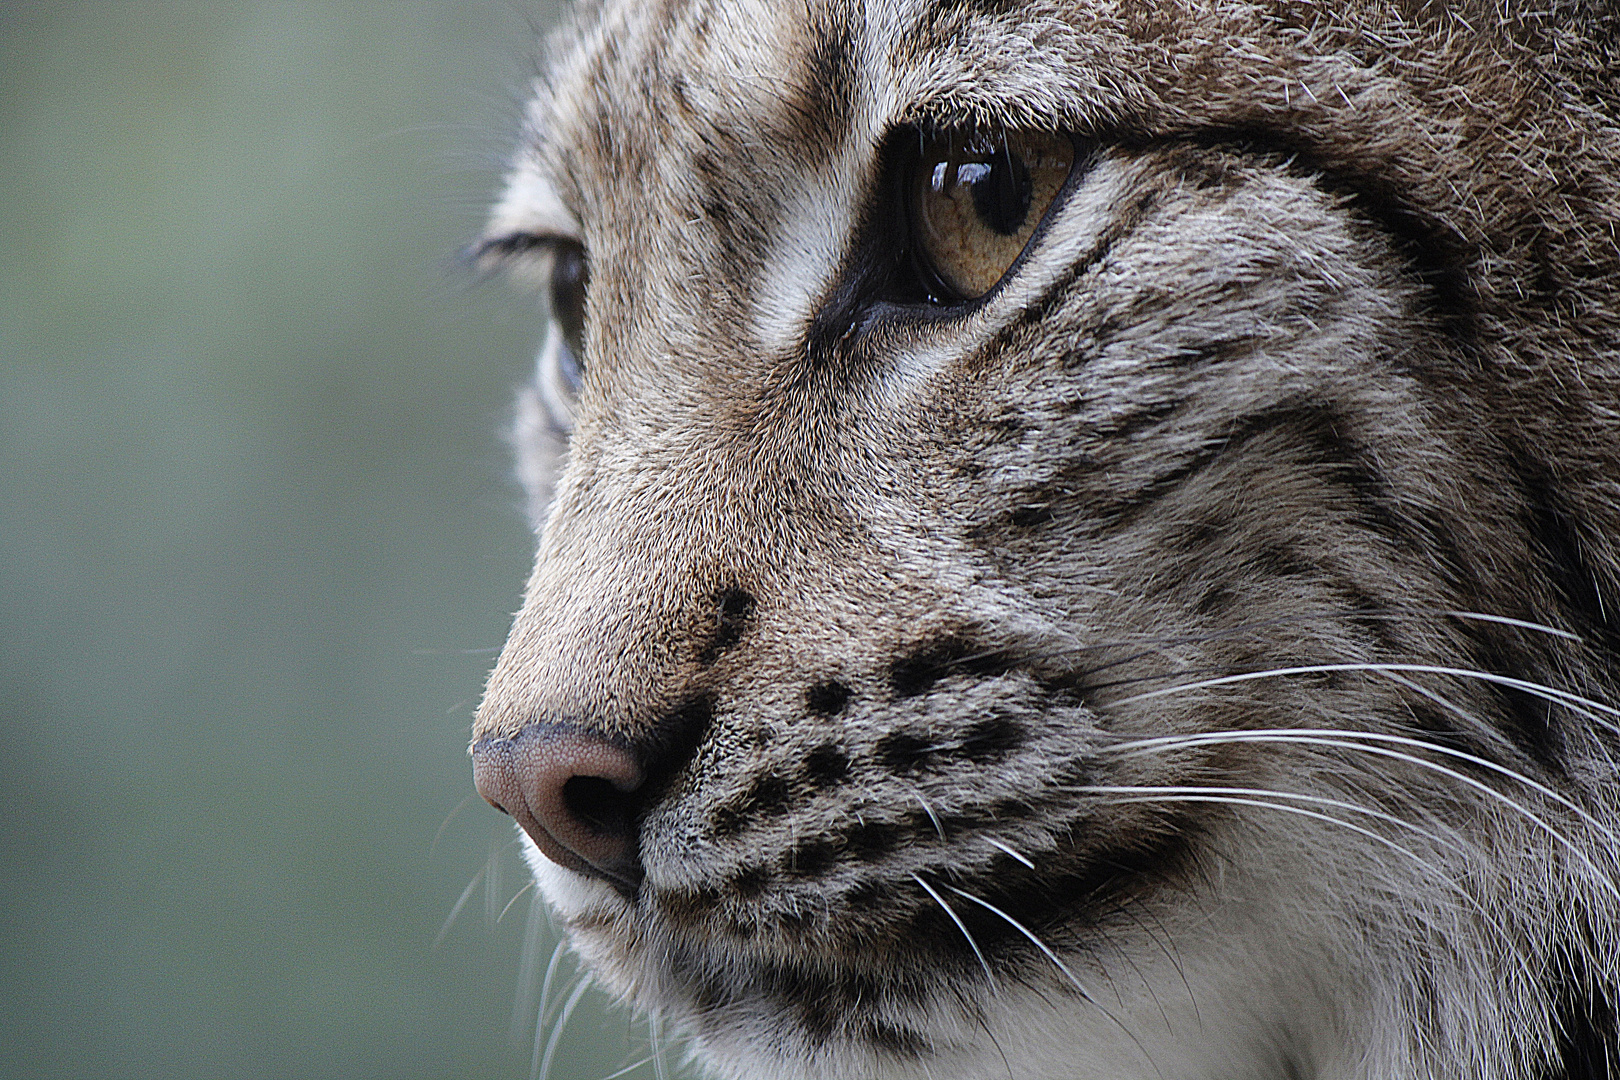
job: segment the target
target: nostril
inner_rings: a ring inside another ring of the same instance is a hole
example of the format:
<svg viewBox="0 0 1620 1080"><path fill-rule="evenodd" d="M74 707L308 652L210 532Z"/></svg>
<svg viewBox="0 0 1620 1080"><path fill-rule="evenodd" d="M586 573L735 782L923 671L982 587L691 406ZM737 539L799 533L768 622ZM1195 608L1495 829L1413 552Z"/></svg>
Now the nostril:
<svg viewBox="0 0 1620 1080"><path fill-rule="evenodd" d="M597 776L573 776L563 784L563 801L570 814L592 830L602 834L623 834L632 827L636 803L633 792L623 792L611 781Z"/></svg>
<svg viewBox="0 0 1620 1080"><path fill-rule="evenodd" d="M643 771L634 753L594 731L569 725L540 724L525 729L510 739L482 739L472 747L475 781L479 793L496 808L511 815L549 859L569 869L607 879L622 891L633 892L640 880L637 838L638 792L643 782Z"/></svg>

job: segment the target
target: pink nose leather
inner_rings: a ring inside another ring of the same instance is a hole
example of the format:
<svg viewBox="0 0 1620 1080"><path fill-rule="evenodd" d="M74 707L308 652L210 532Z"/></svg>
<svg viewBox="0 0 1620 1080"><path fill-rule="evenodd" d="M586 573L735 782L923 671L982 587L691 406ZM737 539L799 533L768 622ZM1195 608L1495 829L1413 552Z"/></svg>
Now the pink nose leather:
<svg viewBox="0 0 1620 1080"><path fill-rule="evenodd" d="M511 738L480 740L472 749L475 785L480 794L495 807L512 816L547 857L565 868L605 879L623 891L635 891L641 876L636 844L635 795L645 778L637 758L628 750L591 731L573 726L540 724L527 728Z"/></svg>

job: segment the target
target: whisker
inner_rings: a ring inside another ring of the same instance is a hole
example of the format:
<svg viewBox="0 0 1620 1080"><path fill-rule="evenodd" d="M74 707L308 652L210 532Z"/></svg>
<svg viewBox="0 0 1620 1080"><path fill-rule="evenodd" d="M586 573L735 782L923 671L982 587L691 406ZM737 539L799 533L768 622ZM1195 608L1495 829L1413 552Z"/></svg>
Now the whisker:
<svg viewBox="0 0 1620 1080"><path fill-rule="evenodd" d="M1090 794L1151 795L1215 794L1264 798L1284 798L1359 813L1411 831L1439 846L1447 847L1460 853L1467 850L1462 844L1442 837L1396 815L1360 804L1328 797L1270 789L1221 786L1176 785L1162 786L1132 785L1088 785L1077 788L1079 792Z"/></svg>
<svg viewBox="0 0 1620 1080"><path fill-rule="evenodd" d="M1438 692L1423 686L1414 680L1395 672L1384 672L1384 677L1391 681L1408 689L1461 719L1472 729L1481 732L1488 732L1500 740L1506 739L1493 726L1486 723L1482 719Z"/></svg>
<svg viewBox="0 0 1620 1080"><path fill-rule="evenodd" d="M1189 1003L1193 1010L1195 1018L1200 1024L1195 996L1180 964L1163 943L1127 905L1128 901L1116 899L1108 904L1113 912L1126 916L1159 950L1171 964L1187 992ZM1106 935L1102 935L1136 973L1148 992L1165 1023L1167 1032L1173 1035L1174 1029L1167 1012L1148 978L1128 952L1114 943Z"/></svg>
<svg viewBox="0 0 1620 1080"><path fill-rule="evenodd" d="M1142 907L1141 901L1127 894L1116 901L1115 907L1128 915L1157 946L1176 972L1185 989L1197 1023L1202 1023L1195 995L1191 987L1180 957L1174 951L1175 941L1158 914L1150 910L1144 912L1157 928L1157 933L1144 922L1137 909Z"/></svg>
<svg viewBox="0 0 1620 1080"><path fill-rule="evenodd" d="M964 898L992 912L1025 937L1059 970L1085 1001L1089 1003L1124 1033L1137 1047L1147 1061L1159 1072L1156 1064L1144 1045L1137 1038L1116 1016L1103 1006L1049 946L1020 921L997 906L969 892L947 884L946 888Z"/></svg>
<svg viewBox="0 0 1620 1080"><path fill-rule="evenodd" d="M1403 672L1469 678L1517 689L1557 704L1561 704L1620 735L1620 725L1598 713L1620 718L1620 709L1561 689L1489 672L1438 665L1395 663L1341 663L1337 664L1307 665L1225 675L1191 683L1144 692L1110 703L1116 706L1183 692L1273 677L1344 672Z"/></svg>
<svg viewBox="0 0 1620 1080"><path fill-rule="evenodd" d="M1439 613L1459 619L1489 622L1531 630L1578 642L1584 641L1578 634L1543 624L1504 616L1465 611L1446 610Z"/></svg>
<svg viewBox="0 0 1620 1080"><path fill-rule="evenodd" d="M985 837L986 841L992 846L1000 850L1022 864L1027 868L1032 870L1036 869L1036 864L1027 857L1006 843L992 837Z"/></svg>
<svg viewBox="0 0 1620 1080"><path fill-rule="evenodd" d="M529 1017L534 1007L539 950L545 919L545 903L536 890L531 895L529 909L525 924L523 944L520 954L517 983L509 1035L513 1045L520 1045L527 1031Z"/></svg>
<svg viewBox="0 0 1620 1080"><path fill-rule="evenodd" d="M1620 850L1620 837L1606 825L1570 799L1524 773L1471 753L1421 739L1387 733L1325 728L1321 729L1304 728L1254 731L1209 732L1154 738L1108 747L1107 752L1136 752L1132 748L1168 740L1177 744L1188 742L1265 741L1303 742L1314 738L1360 740L1404 746L1452 758L1489 771L1527 787L1570 811ZM1415 763L1477 787L1500 798L1507 797L1477 781L1432 762L1405 755L1394 755L1400 759ZM1512 802L1515 808L1529 814L1528 808ZM1350 746L1370 753L1375 748Z"/></svg>
<svg viewBox="0 0 1620 1080"><path fill-rule="evenodd" d="M562 1034L574 1010L591 984L590 978L582 975L564 1003L547 1039L543 1055L531 1075L534 1080L549 1080L551 1064ZM538 1050L538 1035L536 1046Z"/></svg>
<svg viewBox="0 0 1620 1080"><path fill-rule="evenodd" d="M1019 657L1023 663L1037 663L1066 656L1133 648L1132 653L1084 669L1076 674L1083 677L1145 658L1166 647L1207 643L1292 624L1355 618L1400 621L1437 616L1509 626L1577 642L1584 641L1578 634L1542 623L1505 616L1472 611L1438 608L1362 608L1303 613L1243 623L1198 634L1178 635L1143 635L1098 642L1078 642L1051 649L1032 651ZM966 666L989 659L1010 655L1012 650L999 647L956 659L952 666Z"/></svg>
<svg viewBox="0 0 1620 1080"><path fill-rule="evenodd" d="M1120 803L1186 802L1251 806L1273 809L1341 826L1387 846L1410 859L1439 878L1444 878L1439 869L1426 861L1420 856L1392 840L1366 828L1321 812L1302 807L1260 799L1244 798L1228 795L1163 793L1121 798L1113 801Z"/></svg>
<svg viewBox="0 0 1620 1080"><path fill-rule="evenodd" d="M431 857L446 830L453 820L469 805L477 798L476 792L467 796L453 809L449 812L436 832L428 850L428 856Z"/></svg>
<svg viewBox="0 0 1620 1080"><path fill-rule="evenodd" d="M530 881L518 890L502 909L494 921L498 923L503 920L507 913L518 900L535 887L534 882Z"/></svg>
<svg viewBox="0 0 1620 1080"><path fill-rule="evenodd" d="M942 842L948 842L942 823L931 806L921 793L913 791L913 795L921 805L934 827L937 834Z"/></svg>
<svg viewBox="0 0 1620 1080"><path fill-rule="evenodd" d="M1267 808L1295 814L1342 827L1380 843L1407 857L1443 886L1456 894L1490 926L1515 958L1522 972L1533 982L1535 977L1528 962L1505 927L1478 899L1470 894L1445 871L1403 846L1373 831L1328 814L1269 800L1272 796L1304 799L1315 802L1324 801L1336 806L1365 813L1410 829L1429 839L1436 838L1411 823L1366 807L1294 793L1257 790L1269 798L1252 798L1227 795L1204 795L1195 793L1219 791L1223 789L1192 788L1139 788L1145 794L1119 799L1123 803L1193 802ZM1130 792L1133 788L1126 786L1112 789L1087 787L1081 790ZM1231 791L1243 791L1252 789L1224 789Z"/></svg>
<svg viewBox="0 0 1620 1080"><path fill-rule="evenodd" d="M491 841L489 852L489 871L484 880L484 901L486 925L492 927L496 924L502 878L502 863L500 857L503 847Z"/></svg>
<svg viewBox="0 0 1620 1080"><path fill-rule="evenodd" d="M1526 786L1570 810L1614 843L1616 838L1609 829L1571 801L1529 777L1479 757L1420 740L1371 732L1337 731L1333 729L1278 729L1270 731L1216 732L1154 738L1110 747L1108 752L1143 753L1181 746L1229 742L1270 742L1337 747L1399 760L1436 772L1476 790L1512 810L1543 831L1587 867L1618 899L1620 892L1611 872L1602 870L1570 838L1520 802L1482 782L1436 762L1366 742L1381 742L1408 746L1462 760L1490 770Z"/></svg>
<svg viewBox="0 0 1620 1080"><path fill-rule="evenodd" d="M1087 1002L1100 1009L1103 1008L1098 1001L1051 948L1021 922L990 902L954 886L946 885L948 889L962 897L985 908L1001 918L1035 945L1047 958L1068 980Z"/></svg>
<svg viewBox="0 0 1620 1080"><path fill-rule="evenodd" d="M668 1080L663 1055L662 1020L656 1013L648 1016L648 1029L652 1050L652 1059L654 1070L655 1080Z"/></svg>
<svg viewBox="0 0 1620 1080"><path fill-rule="evenodd" d="M992 992L998 992L998 983L976 940L961 919L937 891L915 872L911 876L946 913L964 936L985 973Z"/></svg>
<svg viewBox="0 0 1620 1080"><path fill-rule="evenodd" d="M554 978L561 958L564 954L567 946L567 938L561 938L554 949L542 981L536 1015L536 1050L538 1054L539 1040L547 1021L551 994Z"/></svg>
<svg viewBox="0 0 1620 1080"><path fill-rule="evenodd" d="M473 877L452 907L439 931L433 940L431 948L436 949L442 943L459 914L483 879L488 868L487 862Z"/></svg>
<svg viewBox="0 0 1620 1080"><path fill-rule="evenodd" d="M600 1080L618 1080L643 1066L655 1061L655 1055L649 1055L606 1076Z"/></svg>

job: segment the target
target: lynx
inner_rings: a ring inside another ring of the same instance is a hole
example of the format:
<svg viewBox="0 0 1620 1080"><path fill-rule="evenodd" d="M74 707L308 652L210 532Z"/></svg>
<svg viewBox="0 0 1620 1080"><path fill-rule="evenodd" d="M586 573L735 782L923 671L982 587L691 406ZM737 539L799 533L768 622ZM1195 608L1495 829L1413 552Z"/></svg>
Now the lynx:
<svg viewBox="0 0 1620 1080"><path fill-rule="evenodd" d="M554 41L505 190L475 257L538 283L551 315L535 381L521 396L516 442L540 536L536 569L471 731L476 786L519 825L539 886L598 982L685 1035L701 1068L732 1080L1027 1078L1031 1080L1612 1080L1620 1069L1620 17L1606 0L609 0L579 7Z"/></svg>

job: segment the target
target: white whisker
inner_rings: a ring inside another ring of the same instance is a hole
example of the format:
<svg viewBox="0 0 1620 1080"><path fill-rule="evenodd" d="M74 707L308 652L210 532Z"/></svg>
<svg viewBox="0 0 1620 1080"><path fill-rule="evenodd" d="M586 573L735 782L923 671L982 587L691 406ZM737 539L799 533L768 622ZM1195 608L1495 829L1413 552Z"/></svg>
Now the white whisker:
<svg viewBox="0 0 1620 1080"><path fill-rule="evenodd" d="M1540 829L1587 867L1606 889L1620 899L1620 888L1614 881L1612 872L1602 870L1567 836L1528 807L1483 782L1436 762L1366 742L1382 742L1412 747L1466 761L1523 784L1568 809L1614 842L1614 834L1573 802L1523 774L1470 754L1412 738L1368 732L1340 731L1332 729L1280 729L1268 731L1213 732L1139 740L1109 748L1112 753L1141 753L1181 746L1234 742L1271 742L1334 747L1404 761L1455 780L1504 805Z"/></svg>
<svg viewBox="0 0 1620 1080"><path fill-rule="evenodd" d="M476 792L467 796L452 810L448 813L436 832L428 850L428 857L432 856L446 829L459 814L477 798Z"/></svg>
<svg viewBox="0 0 1620 1080"><path fill-rule="evenodd" d="M937 834L942 842L948 842L943 826L932 807L920 793L914 791L913 795L921 805L934 827Z"/></svg>
<svg viewBox="0 0 1620 1080"><path fill-rule="evenodd" d="M989 965L976 940L961 919L937 891L915 872L911 876L946 913L966 939L985 974L993 993L998 989L997 981Z"/></svg>
<svg viewBox="0 0 1620 1080"><path fill-rule="evenodd" d="M1090 794L1155 795L1211 794L1266 798L1284 798L1362 814L1411 831L1437 845L1461 852L1466 850L1461 844L1444 838L1400 817L1374 808L1344 800L1300 793L1260 788L1182 785L1175 786L1109 785L1084 785L1076 790Z"/></svg>
<svg viewBox="0 0 1620 1080"><path fill-rule="evenodd" d="M606 1076L600 1080L618 1080L643 1066L656 1060L655 1055L649 1055Z"/></svg>
<svg viewBox="0 0 1620 1080"><path fill-rule="evenodd" d="M1037 947L1048 960L1059 970L1085 1001L1092 1005L1133 1041L1148 1061L1153 1065L1153 1059L1146 1048L1120 1020L1105 1008L1049 946L1020 921L990 902L956 887L947 885L948 889L962 897L985 908L1002 919Z"/></svg>
<svg viewBox="0 0 1620 1080"><path fill-rule="evenodd" d="M536 980L540 942L545 922L546 903L536 890L532 893L525 925L523 945L520 954L516 992L510 1028L510 1039L514 1045L520 1045L527 1032L529 1018L533 1011L537 989Z"/></svg>
<svg viewBox="0 0 1620 1080"><path fill-rule="evenodd" d="M1091 642L1076 642L1060 647L1034 651L1023 658L1028 662L1038 662L1068 656L1131 649L1136 651L1084 669L1088 675L1153 655L1170 646L1208 643L1300 623L1325 622L1353 617L1372 618L1395 622L1414 620L1427 616L1444 616L1470 621L1488 622L1529 630L1578 642L1583 640L1578 634L1545 624L1504 616L1462 610L1400 607L1396 609L1362 608L1305 613L1243 623L1197 634L1169 635L1140 634L1131 637Z"/></svg>
<svg viewBox="0 0 1620 1080"><path fill-rule="evenodd" d="M1620 850L1620 836L1576 803L1542 783L1516 770L1471 753L1421 739L1386 733L1327 728L1319 729L1304 728L1235 732L1210 732L1156 738L1111 746L1109 752L1131 751L1132 747L1147 745L1167 738L1179 744L1185 742L1269 741L1300 742L1316 737L1389 743L1452 758L1494 773L1529 788L1573 813ZM1489 787L1437 764L1405 755L1395 755L1400 759L1436 770L1449 777L1461 780L1498 798L1507 797ZM1510 805L1524 813L1530 813L1526 807L1510 801Z"/></svg>
<svg viewBox="0 0 1620 1080"><path fill-rule="evenodd" d="M1196 802L1216 804L1243 805L1273 809L1341 826L1382 844L1407 857L1439 878L1445 878L1440 870L1413 852L1392 840L1364 827L1324 813L1303 807L1260 799L1246 798L1229 795L1176 794L1168 793L1168 789L1160 789L1167 793L1124 797L1112 801L1119 803Z"/></svg>
<svg viewBox="0 0 1620 1080"><path fill-rule="evenodd" d="M546 1042L543 1055L531 1075L534 1080L549 1080L551 1064L562 1034L573 1012L590 985L589 977L581 976L573 990L565 1001L557 1019L553 1025Z"/></svg>
<svg viewBox="0 0 1620 1080"><path fill-rule="evenodd" d="M1483 904L1453 879L1453 875L1407 848L1373 831L1336 817L1297 806L1269 801L1274 797L1294 798L1331 805L1366 814L1406 828L1427 839L1438 840L1433 835L1409 822L1373 809L1335 800L1324 800L1312 796L1263 789L1176 787L1088 787L1080 790L1110 793L1142 792L1116 801L1126 803L1150 804L1160 802L1195 802L1264 808L1290 813L1342 827L1386 846L1411 860L1438 883L1458 896L1493 929L1511 953L1527 978L1534 979L1531 968L1505 927ZM1212 794L1216 792L1240 792L1251 791L1266 797L1254 798L1231 794ZM1458 851L1461 846L1447 844Z"/></svg>
<svg viewBox="0 0 1620 1080"><path fill-rule="evenodd" d="M444 940L455 920L483 879L488 868L486 863L473 877L454 904L433 941L431 947L436 949Z"/></svg>
<svg viewBox="0 0 1620 1080"><path fill-rule="evenodd" d="M538 1004L536 1008L536 1050L538 1053L538 1041L547 1022L551 993L559 963L567 948L567 938L561 938L558 942L548 963L541 985Z"/></svg>
<svg viewBox="0 0 1620 1080"><path fill-rule="evenodd" d="M1151 941L1176 972L1187 994L1189 1005L1193 1011L1195 1022L1202 1023L1196 999L1179 958L1174 955L1160 935L1165 932L1161 922L1157 933L1144 922L1134 909L1135 901L1129 897L1120 897L1112 902L1112 910L1130 919L1147 939ZM1137 971L1165 1022L1167 1031L1173 1032L1173 1027L1165 1010L1151 984L1136 963L1120 950L1130 963L1133 969Z"/></svg>
<svg viewBox="0 0 1620 1080"><path fill-rule="evenodd" d="M648 1016L648 1028L652 1051L652 1061L654 1069L655 1080L666 1080L666 1069L663 1057L662 1020L658 1014L654 1013Z"/></svg>
<svg viewBox="0 0 1620 1080"><path fill-rule="evenodd" d="M1579 642L1583 640L1580 636L1574 633L1547 625L1508 617L1467 611L1447 610L1442 613L1458 619L1489 622L1531 630Z"/></svg>
<svg viewBox="0 0 1620 1080"><path fill-rule="evenodd" d="M1341 663L1335 664L1307 665L1225 675L1131 695L1111 703L1115 706L1191 691L1261 679L1294 675L1354 672L1401 672L1444 675L1478 680L1517 689L1565 707L1620 735L1620 724L1599 714L1620 718L1620 709L1565 690L1494 673L1439 665L1395 663Z"/></svg>
<svg viewBox="0 0 1620 1080"><path fill-rule="evenodd" d="M1035 863L1006 843L991 837L986 837L987 842L1030 869L1036 869Z"/></svg>
<svg viewBox="0 0 1620 1080"><path fill-rule="evenodd" d="M491 841L488 863L488 871L484 880L484 901L486 925L492 927L496 924L499 909L502 877L501 846Z"/></svg>
<svg viewBox="0 0 1620 1080"><path fill-rule="evenodd" d="M520 888L507 903L496 918L495 922L501 922L507 913L516 902L532 889L536 886L532 881Z"/></svg>

